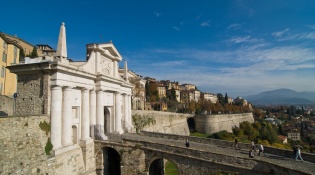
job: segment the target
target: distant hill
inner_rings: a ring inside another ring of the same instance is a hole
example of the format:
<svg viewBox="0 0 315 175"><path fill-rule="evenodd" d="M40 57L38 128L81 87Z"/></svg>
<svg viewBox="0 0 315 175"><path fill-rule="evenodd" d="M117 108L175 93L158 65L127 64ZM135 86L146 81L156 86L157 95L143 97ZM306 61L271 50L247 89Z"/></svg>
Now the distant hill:
<svg viewBox="0 0 315 175"><path fill-rule="evenodd" d="M303 104L315 104L315 91L305 92L297 92L293 90L287 89L276 89L278 90L266 91L261 93L257 95L254 95L246 96L243 98L252 103L254 105L277 105L282 104L286 105Z"/></svg>

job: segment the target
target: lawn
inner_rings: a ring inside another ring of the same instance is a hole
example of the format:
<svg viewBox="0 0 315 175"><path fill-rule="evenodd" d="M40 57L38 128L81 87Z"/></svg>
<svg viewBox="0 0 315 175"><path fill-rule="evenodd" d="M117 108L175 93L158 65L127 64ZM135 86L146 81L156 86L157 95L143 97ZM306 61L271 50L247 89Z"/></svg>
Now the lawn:
<svg viewBox="0 0 315 175"><path fill-rule="evenodd" d="M176 166L173 162L169 161L167 161L165 165L165 175L177 175L179 174Z"/></svg>

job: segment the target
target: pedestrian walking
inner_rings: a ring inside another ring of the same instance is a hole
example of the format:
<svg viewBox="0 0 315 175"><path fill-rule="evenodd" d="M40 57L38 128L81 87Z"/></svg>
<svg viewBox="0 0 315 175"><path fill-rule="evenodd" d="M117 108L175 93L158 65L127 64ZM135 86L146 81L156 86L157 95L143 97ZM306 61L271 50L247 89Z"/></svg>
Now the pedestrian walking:
<svg viewBox="0 0 315 175"><path fill-rule="evenodd" d="M238 145L238 141L236 137L235 138L234 147L235 149L239 149Z"/></svg>
<svg viewBox="0 0 315 175"><path fill-rule="evenodd" d="M252 146L250 146L252 150L253 154L254 155L255 155L256 149L254 142L252 140L251 145Z"/></svg>
<svg viewBox="0 0 315 175"><path fill-rule="evenodd" d="M295 144L292 149L293 151L292 158L295 159L297 154L297 148Z"/></svg>
<svg viewBox="0 0 315 175"><path fill-rule="evenodd" d="M301 152L299 146L297 149L295 160L297 161L299 158L303 163L303 160L301 156Z"/></svg>
<svg viewBox="0 0 315 175"><path fill-rule="evenodd" d="M251 145L249 148L249 157L254 158L254 153Z"/></svg>
<svg viewBox="0 0 315 175"><path fill-rule="evenodd" d="M185 143L186 147L189 147L190 145L188 138L186 138L186 142Z"/></svg>
<svg viewBox="0 0 315 175"><path fill-rule="evenodd" d="M260 143L258 148L259 150L259 151L258 155L259 157L262 152L266 158L267 157L264 151L264 148L262 144Z"/></svg>

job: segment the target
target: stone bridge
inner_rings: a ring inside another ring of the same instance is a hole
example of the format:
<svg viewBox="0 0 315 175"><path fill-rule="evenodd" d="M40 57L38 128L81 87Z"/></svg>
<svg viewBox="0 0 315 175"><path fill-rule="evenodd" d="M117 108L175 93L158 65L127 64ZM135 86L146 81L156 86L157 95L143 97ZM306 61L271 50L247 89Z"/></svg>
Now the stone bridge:
<svg viewBox="0 0 315 175"><path fill-rule="evenodd" d="M240 144L241 149L237 150L233 149L233 143L229 142L212 139L208 139L157 133L143 132L139 135L135 134L111 135L110 141L95 141L96 166L97 174L116 174L131 175L135 174L152 175L160 175L164 174L164 166L166 161L170 161L175 164L179 174L184 175L221 174L219 173L241 174L315 174L315 165L314 167L315 157L313 154L301 154L306 161L302 162L297 162L290 158L291 152L289 151L274 149L266 147L267 157L256 156L253 159L248 157L248 148L246 144ZM190 147L186 149L185 144L186 137L190 139Z"/></svg>

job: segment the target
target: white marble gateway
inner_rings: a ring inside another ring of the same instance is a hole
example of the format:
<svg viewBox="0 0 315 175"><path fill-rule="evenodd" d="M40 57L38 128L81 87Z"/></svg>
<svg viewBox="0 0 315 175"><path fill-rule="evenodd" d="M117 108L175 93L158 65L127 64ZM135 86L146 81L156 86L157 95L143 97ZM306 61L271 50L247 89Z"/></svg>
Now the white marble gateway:
<svg viewBox="0 0 315 175"><path fill-rule="evenodd" d="M65 30L65 25L63 22L60 28L60 32L57 50L55 57L48 57L36 58L36 62L27 58L24 64L12 66L8 69L17 74L21 74L32 73L32 71L39 71L49 77L47 83L49 87L47 96L48 102L47 114L51 115L51 131L50 135L54 150L59 150L62 148L86 143L93 138L105 140L107 139L106 133L116 133L121 134L125 132L130 132L133 127L131 119L131 97L133 85L120 76L118 70L118 63L122 61L122 57L115 47L112 42L97 44L87 44L87 60L80 62L73 62L67 58L67 52ZM127 66L124 70L127 71Z"/></svg>

